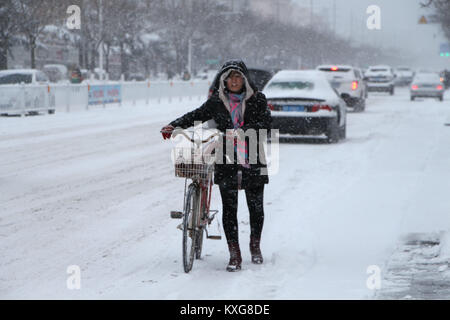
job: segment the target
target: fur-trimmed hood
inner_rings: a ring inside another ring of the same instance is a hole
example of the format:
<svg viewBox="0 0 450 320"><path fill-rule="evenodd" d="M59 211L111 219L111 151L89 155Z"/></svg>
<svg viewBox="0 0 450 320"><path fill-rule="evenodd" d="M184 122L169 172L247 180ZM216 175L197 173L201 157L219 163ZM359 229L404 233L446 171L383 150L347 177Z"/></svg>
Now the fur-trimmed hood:
<svg viewBox="0 0 450 320"><path fill-rule="evenodd" d="M231 60L226 62L216 76L215 81L213 88L213 93L217 94L224 104L228 111L230 111L230 106L228 98L226 94L226 88L225 81L229 75L233 71L237 71L242 75L244 79L245 95L242 104L242 115L244 115L246 106L246 101L251 97L258 91L256 87L253 83L249 76L248 70L245 64L242 60Z"/></svg>

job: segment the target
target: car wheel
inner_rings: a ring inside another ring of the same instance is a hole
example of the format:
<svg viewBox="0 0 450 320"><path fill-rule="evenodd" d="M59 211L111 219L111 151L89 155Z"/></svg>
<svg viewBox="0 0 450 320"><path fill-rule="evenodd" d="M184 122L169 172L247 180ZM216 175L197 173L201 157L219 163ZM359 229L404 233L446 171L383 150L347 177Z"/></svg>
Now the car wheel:
<svg viewBox="0 0 450 320"><path fill-rule="evenodd" d="M338 123L337 118L334 118L329 121L327 130L326 134L328 142L329 143L336 143L339 141L339 137L340 135Z"/></svg>
<svg viewBox="0 0 450 320"><path fill-rule="evenodd" d="M439 97L439 100L442 102L444 99L443 95Z"/></svg>
<svg viewBox="0 0 450 320"><path fill-rule="evenodd" d="M394 87L392 87L390 91L390 94L391 96L394 95L395 91Z"/></svg>
<svg viewBox="0 0 450 320"><path fill-rule="evenodd" d="M340 139L346 139L346 124L343 124L345 125L341 128L340 128L339 132L340 131L339 133Z"/></svg>
<svg viewBox="0 0 450 320"><path fill-rule="evenodd" d="M366 103L365 99L360 99L357 104L357 106L356 111L361 112L365 111Z"/></svg>
<svg viewBox="0 0 450 320"><path fill-rule="evenodd" d="M412 101L416 100L415 99L415 97L411 96L410 99Z"/></svg>
<svg viewBox="0 0 450 320"><path fill-rule="evenodd" d="M48 114L54 114L55 112L55 110L53 109L49 109L48 112Z"/></svg>

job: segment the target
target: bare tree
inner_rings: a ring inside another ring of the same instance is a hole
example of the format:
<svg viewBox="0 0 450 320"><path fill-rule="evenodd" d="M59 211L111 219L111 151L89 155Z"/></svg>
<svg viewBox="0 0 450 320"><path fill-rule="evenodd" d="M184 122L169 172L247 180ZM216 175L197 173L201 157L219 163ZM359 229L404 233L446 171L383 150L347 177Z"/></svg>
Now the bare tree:
<svg viewBox="0 0 450 320"><path fill-rule="evenodd" d="M19 23L19 31L26 37L26 44L30 51L31 64L31 68L36 68L36 59L35 52L39 35L41 34L46 26L59 21L61 22L64 18L65 11L61 9L62 2L55 0L33 1L35 0L13 0L13 2L16 7L16 14L14 17Z"/></svg>
<svg viewBox="0 0 450 320"><path fill-rule="evenodd" d="M12 44L12 41L19 28L19 20L15 18L17 14L12 0L0 0L0 70L7 69L8 67L8 53L10 52L10 48Z"/></svg>
<svg viewBox="0 0 450 320"><path fill-rule="evenodd" d="M424 8L433 8L435 16L436 21L441 24L442 29L447 39L450 41L450 0L426 0L425 2L421 2L421 6Z"/></svg>

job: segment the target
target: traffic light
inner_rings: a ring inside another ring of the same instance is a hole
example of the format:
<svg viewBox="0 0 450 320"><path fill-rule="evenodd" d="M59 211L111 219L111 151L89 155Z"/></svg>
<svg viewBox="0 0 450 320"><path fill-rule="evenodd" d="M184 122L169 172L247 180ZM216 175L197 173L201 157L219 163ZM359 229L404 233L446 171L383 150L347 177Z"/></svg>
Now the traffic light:
<svg viewBox="0 0 450 320"><path fill-rule="evenodd" d="M446 43L448 44L441 44L440 49L440 56L443 57L448 57L446 58L450 57L450 44Z"/></svg>

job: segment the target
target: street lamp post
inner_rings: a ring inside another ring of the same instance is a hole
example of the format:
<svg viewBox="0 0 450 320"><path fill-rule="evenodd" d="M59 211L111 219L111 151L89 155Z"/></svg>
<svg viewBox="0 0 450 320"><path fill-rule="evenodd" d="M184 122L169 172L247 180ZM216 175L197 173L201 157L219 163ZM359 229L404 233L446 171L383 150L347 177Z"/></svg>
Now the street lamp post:
<svg viewBox="0 0 450 320"><path fill-rule="evenodd" d="M100 0L99 12L100 32L99 54L99 63L100 75L99 73L100 80L103 80L103 41L102 37L103 31L103 0Z"/></svg>
<svg viewBox="0 0 450 320"><path fill-rule="evenodd" d="M192 73L192 37L190 37L188 41L188 65L187 67L189 75L193 74Z"/></svg>
<svg viewBox="0 0 450 320"><path fill-rule="evenodd" d="M197 30L194 28L191 33L188 40L188 60L187 67L186 67L189 74L192 74L192 53L193 49L192 40ZM199 25L215 14L219 14L219 15L224 17L227 16L237 15L240 13L232 11L230 12L222 12L218 13L212 12L207 15L201 21L196 24Z"/></svg>

